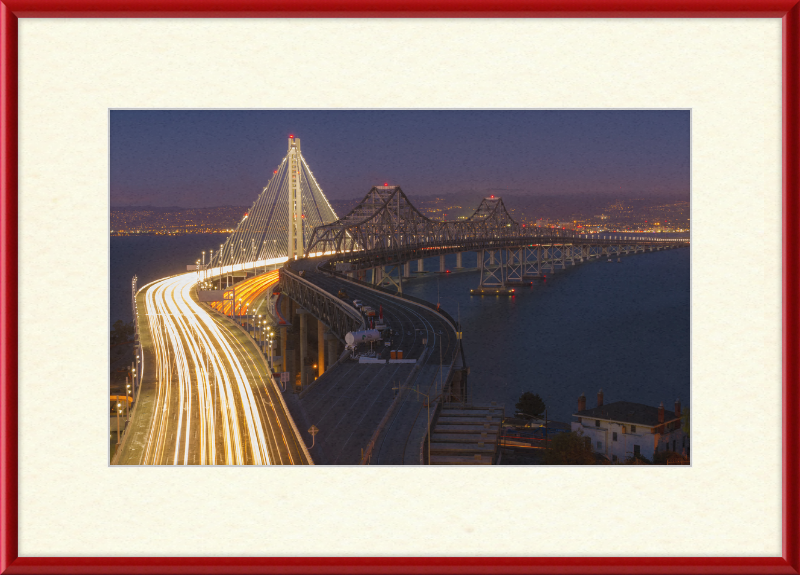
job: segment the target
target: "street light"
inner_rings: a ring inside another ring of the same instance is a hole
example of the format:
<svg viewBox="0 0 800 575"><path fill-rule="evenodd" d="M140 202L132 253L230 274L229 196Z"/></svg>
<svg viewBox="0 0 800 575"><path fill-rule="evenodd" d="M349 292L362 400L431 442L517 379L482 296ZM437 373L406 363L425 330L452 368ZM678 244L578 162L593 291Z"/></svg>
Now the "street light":
<svg viewBox="0 0 800 575"><path fill-rule="evenodd" d="M120 430L119 419L121 403L117 403L116 415L117 423L117 440L116 445L119 446L120 442Z"/></svg>
<svg viewBox="0 0 800 575"><path fill-rule="evenodd" d="M443 379L443 366L442 343L442 332L441 330L437 333L439 334L440 352L440 391L442 399L442 402L444 402Z"/></svg>
<svg viewBox="0 0 800 575"><path fill-rule="evenodd" d="M128 382L128 378L126 377L126 402L128 402L128 397L132 397L131 387L130 383L127 383ZM126 407L128 407L126 411L126 422L130 423L130 408L127 406L130 404L126 403Z"/></svg>

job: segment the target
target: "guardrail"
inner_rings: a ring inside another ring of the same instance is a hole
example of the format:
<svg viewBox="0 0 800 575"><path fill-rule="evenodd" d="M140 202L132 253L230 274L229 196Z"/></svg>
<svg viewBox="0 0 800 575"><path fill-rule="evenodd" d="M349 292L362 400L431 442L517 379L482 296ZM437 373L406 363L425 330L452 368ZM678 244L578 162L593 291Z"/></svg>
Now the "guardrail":
<svg viewBox="0 0 800 575"><path fill-rule="evenodd" d="M393 248L382 248L341 253L331 257L326 263L329 268L337 262L352 262L358 267L368 268L380 265L395 265L402 262L456 252L501 249L544 243L582 245L586 244L625 245L633 244L651 246L662 246L667 247L689 245L689 238L652 238L622 237L624 234L613 234L615 238L601 238L594 234L579 234L563 231L559 234L538 234L522 236L490 238L467 238L441 241L431 246L423 243Z"/></svg>
<svg viewBox="0 0 800 575"><path fill-rule="evenodd" d="M360 314L351 306L344 303L337 297L331 294L302 278L288 267L284 266L281 270L279 282L283 292L302 307L308 310L317 318L329 327L332 332L343 340L348 332L365 329L365 323Z"/></svg>
<svg viewBox="0 0 800 575"><path fill-rule="evenodd" d="M358 285L381 292L394 297L405 300L424 306L441 315L456 329L457 323L443 308L439 307L432 303L417 297L406 294L393 291L383 287L374 285L354 278L348 277L345 273L317 268L326 273L336 277L345 281L351 282Z"/></svg>

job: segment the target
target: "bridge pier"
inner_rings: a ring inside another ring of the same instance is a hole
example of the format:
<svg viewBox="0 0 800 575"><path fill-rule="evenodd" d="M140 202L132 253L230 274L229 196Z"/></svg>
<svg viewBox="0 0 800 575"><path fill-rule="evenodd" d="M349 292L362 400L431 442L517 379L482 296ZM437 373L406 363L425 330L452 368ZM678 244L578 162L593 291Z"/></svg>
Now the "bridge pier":
<svg viewBox="0 0 800 575"><path fill-rule="evenodd" d="M283 355L282 359L283 365L283 371L288 372L290 380L287 385L287 389L291 389L295 382L296 368L296 356L295 341L289 341L289 338L293 336L293 334L287 333L284 345L283 346Z"/></svg>
<svg viewBox="0 0 800 575"><path fill-rule="evenodd" d="M522 282L523 276L523 263L522 254L523 248L506 248L506 271L504 284L518 282Z"/></svg>
<svg viewBox="0 0 800 575"><path fill-rule="evenodd" d="M505 270L502 260L502 250L493 250L483 249L480 253L480 261L481 275L479 288L489 287L504 287L505 281Z"/></svg>
<svg viewBox="0 0 800 575"><path fill-rule="evenodd" d="M411 265L410 261L408 261L403 264L403 276L407 278L411 277Z"/></svg>
<svg viewBox="0 0 800 575"><path fill-rule="evenodd" d="M325 371L325 367L326 363L325 358L325 326L321 321L317 320L318 344L318 367L317 374L320 375Z"/></svg>
<svg viewBox="0 0 800 575"><path fill-rule="evenodd" d="M298 307L296 314L300 316L299 343L299 349L300 353L299 362L300 384L299 388L296 389L297 392L301 391L308 385L308 369L306 365L306 359L308 351L308 341L307 343L308 332L307 317L308 311Z"/></svg>
<svg viewBox="0 0 800 575"><path fill-rule="evenodd" d="M327 343L327 355L328 353L327 363L328 367L337 361L339 356L338 347L338 340L334 334L328 331L324 336L324 338Z"/></svg>
<svg viewBox="0 0 800 575"><path fill-rule="evenodd" d="M384 267L380 267L380 272L378 276L378 280L374 285L381 287L384 285L389 286L393 286L397 289L398 293L402 294L403 271L400 264L389 266L387 271ZM396 271L397 277L396 281L393 275Z"/></svg>
<svg viewBox="0 0 800 575"><path fill-rule="evenodd" d="M443 274L446 270L445 263L445 254L444 256L443 254L439 256L439 272Z"/></svg>
<svg viewBox="0 0 800 575"><path fill-rule="evenodd" d="M424 260L423 258L419 258L417 261L417 272L423 272L424 270Z"/></svg>
<svg viewBox="0 0 800 575"><path fill-rule="evenodd" d="M462 252L458 252L456 255L456 268L454 269L463 269L462 260Z"/></svg>

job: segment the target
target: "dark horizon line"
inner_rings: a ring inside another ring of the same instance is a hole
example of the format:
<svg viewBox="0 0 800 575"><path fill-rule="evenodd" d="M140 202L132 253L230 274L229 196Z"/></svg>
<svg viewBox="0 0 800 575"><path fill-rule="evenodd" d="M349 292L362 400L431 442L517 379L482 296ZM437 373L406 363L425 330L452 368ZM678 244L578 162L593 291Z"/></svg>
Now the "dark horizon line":
<svg viewBox="0 0 800 575"><path fill-rule="evenodd" d="M651 199L684 197L686 202L690 200L691 194L683 192L663 192L641 196L642 192L627 192L573 192L566 194L544 193L533 192L524 194L526 197L533 198L564 199L580 197L598 197L605 196L623 199ZM233 208L243 208L248 209L250 205L234 205L230 204L210 206L156 206L147 204L142 206L136 205L124 205L110 206L110 210L131 209L149 209L170 210ZM519 197L524 193L518 191L497 189L482 191L464 191L422 195L406 194L411 199L421 199L461 195L480 196L494 192L505 192L508 196ZM346 199L328 198L328 201L341 202L360 202L364 197L355 197Z"/></svg>

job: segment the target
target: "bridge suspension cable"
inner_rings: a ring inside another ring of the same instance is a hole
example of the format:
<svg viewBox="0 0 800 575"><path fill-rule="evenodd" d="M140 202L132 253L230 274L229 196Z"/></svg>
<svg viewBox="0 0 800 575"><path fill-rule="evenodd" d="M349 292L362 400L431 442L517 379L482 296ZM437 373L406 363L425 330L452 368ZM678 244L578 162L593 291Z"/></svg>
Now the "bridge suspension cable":
<svg viewBox="0 0 800 575"><path fill-rule="evenodd" d="M209 264L210 268L249 263L262 266L266 262L279 263L289 257L302 257L314 228L336 221L337 217L301 152L300 139L290 136L287 154L275 170L268 183L231 235L213 256Z"/></svg>

